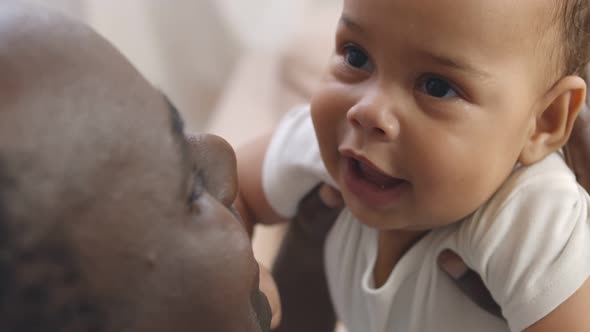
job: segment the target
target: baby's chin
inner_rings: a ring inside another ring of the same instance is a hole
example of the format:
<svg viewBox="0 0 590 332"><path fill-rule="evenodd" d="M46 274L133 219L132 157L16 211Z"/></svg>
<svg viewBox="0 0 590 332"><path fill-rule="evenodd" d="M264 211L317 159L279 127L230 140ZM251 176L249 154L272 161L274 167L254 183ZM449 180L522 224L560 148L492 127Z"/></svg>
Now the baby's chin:
<svg viewBox="0 0 590 332"><path fill-rule="evenodd" d="M403 232L422 233L454 223L453 221L447 221L447 218L426 218L413 214L391 211L381 211L373 209L351 202L347 202L345 198L346 205L357 221L366 226L378 230L376 231L393 232L398 231ZM438 220L435 224L431 220Z"/></svg>
<svg viewBox="0 0 590 332"><path fill-rule="evenodd" d="M347 199L347 194L342 194L346 205L356 220L362 224L380 231L409 230L413 226L407 222L413 218L405 218L397 213L393 213L390 211L383 211L372 209L354 201L354 199Z"/></svg>

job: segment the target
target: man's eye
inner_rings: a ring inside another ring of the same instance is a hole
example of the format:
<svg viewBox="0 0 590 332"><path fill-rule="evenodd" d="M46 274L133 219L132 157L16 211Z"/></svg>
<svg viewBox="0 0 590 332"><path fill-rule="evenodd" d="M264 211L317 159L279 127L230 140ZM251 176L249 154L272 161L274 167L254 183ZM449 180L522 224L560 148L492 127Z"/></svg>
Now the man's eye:
<svg viewBox="0 0 590 332"><path fill-rule="evenodd" d="M189 204L190 203L196 202L194 201L198 200L201 195L202 191L201 191L194 189L190 192L188 200Z"/></svg>
<svg viewBox="0 0 590 332"><path fill-rule="evenodd" d="M202 175L198 174L196 170L193 170L192 175L191 186L188 198L188 203L191 204L199 199L200 197L203 193L205 187L202 179Z"/></svg>
<svg viewBox="0 0 590 332"><path fill-rule="evenodd" d="M458 94L452 86L452 85L443 79L438 78L434 77L428 77L423 79L419 85L419 90L424 93L430 96L437 98L453 98L458 97Z"/></svg>
<svg viewBox="0 0 590 332"><path fill-rule="evenodd" d="M361 69L367 71L372 70L372 65L368 56L364 51L357 47L353 46L347 46L344 50L344 57L347 64L355 68Z"/></svg>

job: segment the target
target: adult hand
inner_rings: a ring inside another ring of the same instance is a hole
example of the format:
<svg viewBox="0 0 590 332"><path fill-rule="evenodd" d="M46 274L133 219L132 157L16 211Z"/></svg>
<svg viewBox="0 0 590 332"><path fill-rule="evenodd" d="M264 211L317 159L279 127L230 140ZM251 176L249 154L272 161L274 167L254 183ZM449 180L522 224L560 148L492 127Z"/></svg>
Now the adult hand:
<svg viewBox="0 0 590 332"><path fill-rule="evenodd" d="M340 207L328 207L320 197L320 191L325 189L316 188L301 201L298 209L298 213L289 225L273 267L272 271L281 296L282 306L282 321L277 331L286 332L286 331L327 332L334 330L336 320L334 311L329 294L324 271L323 249L326 236L336 219L341 209ZM324 196L326 200L338 206L337 202L330 201L331 196Z"/></svg>

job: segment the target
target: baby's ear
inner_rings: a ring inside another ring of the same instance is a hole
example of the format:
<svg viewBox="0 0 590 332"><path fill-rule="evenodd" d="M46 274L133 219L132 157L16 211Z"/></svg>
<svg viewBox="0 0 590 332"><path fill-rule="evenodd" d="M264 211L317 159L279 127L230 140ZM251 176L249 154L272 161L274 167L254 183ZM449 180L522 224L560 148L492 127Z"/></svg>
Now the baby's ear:
<svg viewBox="0 0 590 332"><path fill-rule="evenodd" d="M586 85L583 79L577 76L567 76L562 79L547 92L544 103L537 112L533 131L524 146L519 158L519 162L524 165L529 165L542 159L549 154L564 146L570 136L574 122L585 101L586 91Z"/></svg>

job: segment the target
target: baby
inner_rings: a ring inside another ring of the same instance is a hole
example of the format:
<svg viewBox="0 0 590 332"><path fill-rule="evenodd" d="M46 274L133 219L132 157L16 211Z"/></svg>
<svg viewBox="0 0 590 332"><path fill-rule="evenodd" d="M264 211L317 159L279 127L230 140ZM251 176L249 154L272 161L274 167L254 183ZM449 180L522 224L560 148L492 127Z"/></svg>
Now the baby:
<svg viewBox="0 0 590 332"><path fill-rule="evenodd" d="M472 0L345 0L336 36L335 51L324 78L310 105L292 112L281 122L271 140L264 138L243 149L239 164L240 186L239 206L247 219L262 223L292 217L301 198L320 181L330 183L341 191L346 206L328 236L325 248L326 274L336 313L350 331L581 331L590 326L590 284L586 283L590 270L590 230L588 224L588 197L564 162L560 149L569 137L575 119L585 100L586 84L579 76L589 59L590 2L575 0L476 1ZM457 252L470 268L478 273L501 308L505 321L474 305L436 266L437 255L447 249Z"/></svg>

